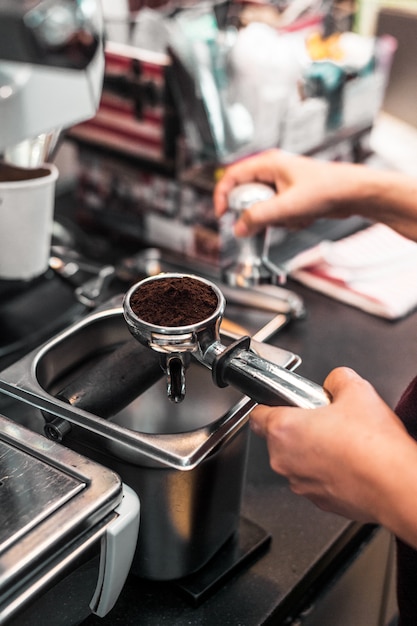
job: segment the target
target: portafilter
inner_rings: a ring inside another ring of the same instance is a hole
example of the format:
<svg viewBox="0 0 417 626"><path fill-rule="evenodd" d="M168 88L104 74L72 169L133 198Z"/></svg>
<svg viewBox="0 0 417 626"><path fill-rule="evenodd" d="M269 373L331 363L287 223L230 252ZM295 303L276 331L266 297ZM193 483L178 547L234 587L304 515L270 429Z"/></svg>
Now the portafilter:
<svg viewBox="0 0 417 626"><path fill-rule="evenodd" d="M212 281L190 274L164 273L143 280L133 285L125 295L123 305L124 316L131 334L142 344L161 354L161 365L167 376L167 395L174 402L180 402L185 396L185 372L192 356L212 371L213 383L219 387L232 386L258 403L274 406L285 403L304 408L316 408L330 404L330 396L323 387L289 370L259 356L251 346L251 337L245 336L227 346L223 345L220 338L220 326L225 308L225 299L220 289ZM205 298L200 300L200 291Z"/></svg>

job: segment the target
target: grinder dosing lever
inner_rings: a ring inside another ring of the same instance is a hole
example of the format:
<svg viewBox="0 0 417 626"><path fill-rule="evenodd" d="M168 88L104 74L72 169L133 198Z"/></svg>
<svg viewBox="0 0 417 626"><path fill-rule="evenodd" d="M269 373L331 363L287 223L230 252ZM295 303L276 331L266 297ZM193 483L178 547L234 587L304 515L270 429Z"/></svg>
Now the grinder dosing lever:
<svg viewBox="0 0 417 626"><path fill-rule="evenodd" d="M142 344L160 353L162 366L167 375L167 394L175 402L181 401L185 394L185 371L192 355L202 364L211 370L214 383L219 387L231 385L260 404L279 405L284 401L288 404L305 408L316 408L330 404L330 396L321 386L257 355L250 347L251 337L244 337L228 346L222 344L220 338L220 327L225 307L225 298L217 285L205 279L188 274L166 273L145 279L132 286L125 296L123 305L124 317L133 336Z"/></svg>

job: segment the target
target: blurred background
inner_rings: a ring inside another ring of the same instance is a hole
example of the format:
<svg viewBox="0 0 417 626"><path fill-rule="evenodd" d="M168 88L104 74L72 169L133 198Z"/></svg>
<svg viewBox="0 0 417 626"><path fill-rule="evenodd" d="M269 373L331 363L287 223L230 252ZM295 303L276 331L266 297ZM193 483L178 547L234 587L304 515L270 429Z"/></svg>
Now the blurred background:
<svg viewBox="0 0 417 626"><path fill-rule="evenodd" d="M412 0L282 0L270 2L115 2L103 0L106 34L104 88L98 113L93 119L68 129L55 157L61 173L57 189L77 188L76 220L86 228L116 239L125 237L148 244L169 246L183 255L217 265L227 253L227 231L214 219L211 198L213 186L225 165L258 151L276 146L286 150L332 160L368 161L376 166L401 168L413 174L414 162L408 155L415 148L417 79L415 73L417 4Z"/></svg>

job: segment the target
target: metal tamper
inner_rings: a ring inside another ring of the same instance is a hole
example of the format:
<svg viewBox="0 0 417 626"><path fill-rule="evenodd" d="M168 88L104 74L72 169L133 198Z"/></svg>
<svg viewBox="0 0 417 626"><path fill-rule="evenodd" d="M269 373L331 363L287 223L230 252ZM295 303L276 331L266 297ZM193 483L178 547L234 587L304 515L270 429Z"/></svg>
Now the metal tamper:
<svg viewBox="0 0 417 626"><path fill-rule="evenodd" d="M270 228L266 228L253 236L236 239L237 251L236 256L232 263L223 269L222 276L223 281L230 286L243 287L250 287L261 284L269 284L284 283L286 278L285 270L274 264L269 258L270 234ZM275 192L273 188L261 183L248 183L236 186L230 193L228 199L228 211L234 214L235 222L247 208L258 202L264 201L274 196Z"/></svg>

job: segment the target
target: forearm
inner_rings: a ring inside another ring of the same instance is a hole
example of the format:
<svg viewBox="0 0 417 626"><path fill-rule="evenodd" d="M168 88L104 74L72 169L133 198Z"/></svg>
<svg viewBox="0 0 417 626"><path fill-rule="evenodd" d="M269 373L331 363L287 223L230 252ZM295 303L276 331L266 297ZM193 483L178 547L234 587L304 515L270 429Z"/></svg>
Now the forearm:
<svg viewBox="0 0 417 626"><path fill-rule="evenodd" d="M401 234L409 238L417 241L417 179L405 175L397 172L376 170L367 166L337 163L333 164L335 177L334 184L329 186L329 191L340 215L351 215L358 214L377 222L382 222L396 230Z"/></svg>
<svg viewBox="0 0 417 626"><path fill-rule="evenodd" d="M223 178L216 187L214 197L216 212L218 216L227 211L227 195L234 186L245 182L260 181L275 187L277 194L271 199L253 206L244 213L235 232L240 236L254 233L267 225L285 226L291 228L302 227L305 223L322 217L341 218L357 215L384 223L406 236L417 241L417 180L397 172L377 170L365 165L346 163L327 162L291 154L275 149L247 159L228 168Z"/></svg>

